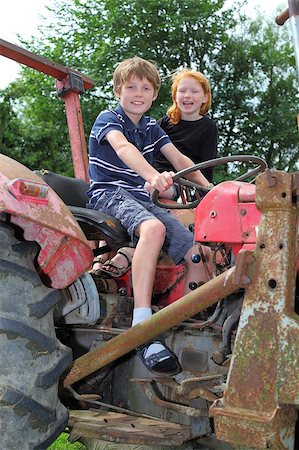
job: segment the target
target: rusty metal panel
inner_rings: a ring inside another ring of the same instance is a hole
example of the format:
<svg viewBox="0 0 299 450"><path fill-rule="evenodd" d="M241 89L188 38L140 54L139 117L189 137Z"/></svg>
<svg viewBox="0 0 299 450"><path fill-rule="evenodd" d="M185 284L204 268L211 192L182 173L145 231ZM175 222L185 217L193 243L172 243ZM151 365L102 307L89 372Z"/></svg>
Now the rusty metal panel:
<svg viewBox="0 0 299 450"><path fill-rule="evenodd" d="M48 203L39 205L15 198L7 189L8 183L14 179L19 178L30 180L44 184L43 180L23 165L8 157L0 154L1 173L0 178L0 212L8 213L11 217L11 222L21 227L24 231L24 239L38 242L41 248L38 256L39 270L50 278L52 287L63 288L70 284L92 265L93 253L80 227L68 208L50 187L48 191Z"/></svg>
<svg viewBox="0 0 299 450"><path fill-rule="evenodd" d="M173 446L181 445L185 441L190 440L190 427L183 425L156 419L151 419L138 417L117 413L101 411L70 411L69 424L71 431L71 436L84 436L88 438L113 442L131 444L143 444Z"/></svg>
<svg viewBox="0 0 299 450"><path fill-rule="evenodd" d="M248 411L245 411L240 408L230 409L226 407L221 411L221 407L213 410L215 422L215 429L218 439L236 444L234 448L238 448L244 450L262 449L283 450L285 449L294 450L294 422L296 421L297 413L293 408L278 408L272 416L260 415L256 414L250 415Z"/></svg>
<svg viewBox="0 0 299 450"><path fill-rule="evenodd" d="M298 212L293 195L293 176L282 172L272 171L258 176L256 198L257 206L262 213L255 253L255 273L245 295L240 321L226 387L222 401L215 402L210 412L214 416L217 435L219 439L247 447L282 449L294 449L294 431L297 414L294 405L299 405L299 321L294 309L297 246L298 242L297 228Z"/></svg>

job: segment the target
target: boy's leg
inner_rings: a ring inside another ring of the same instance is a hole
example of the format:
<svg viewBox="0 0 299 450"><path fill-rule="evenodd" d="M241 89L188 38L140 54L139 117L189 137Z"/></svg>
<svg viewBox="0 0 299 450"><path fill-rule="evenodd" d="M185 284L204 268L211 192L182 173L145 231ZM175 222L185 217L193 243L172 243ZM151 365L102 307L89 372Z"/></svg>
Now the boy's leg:
<svg viewBox="0 0 299 450"><path fill-rule="evenodd" d="M98 207L104 212L109 214L119 220L121 224L125 227L136 246L132 262L132 270L134 297L134 302L137 307L143 307L150 308L151 304L152 294L154 279L158 257L165 238L165 226L151 212L147 210L147 202L139 202L126 191L123 188L116 191L106 193L97 203Z"/></svg>
<svg viewBox="0 0 299 450"><path fill-rule="evenodd" d="M132 264L132 271L134 295L134 302L135 308L145 308L151 306L152 294L157 262L165 237L165 226L157 219L153 218L152 220L147 220L141 223L137 228L135 232L139 239L134 254Z"/></svg>
<svg viewBox="0 0 299 450"><path fill-rule="evenodd" d="M192 281L198 284L208 281L209 276L202 261L198 263L192 262L192 255L198 253L198 248L194 242L193 235L186 226L179 222L177 218L167 212L167 210L158 207L153 204L150 210L166 227L166 235L165 242L163 247L170 257L171 256L176 265L183 259L186 260L188 267L187 275L185 281L184 294L188 293L191 290L189 286ZM211 272L211 267L210 248L205 247L204 252L207 263Z"/></svg>
<svg viewBox="0 0 299 450"><path fill-rule="evenodd" d="M135 248L129 247L122 247L116 252L112 258L106 260L102 265L101 270L106 274L110 274L114 277L119 277L126 273L131 268L132 262L132 258L134 254Z"/></svg>
<svg viewBox="0 0 299 450"><path fill-rule="evenodd" d="M131 237L138 236L138 240L132 262L132 272L134 296L134 301L133 326L149 318L152 314L151 307L152 293L157 261L165 236L165 227L146 207L144 202L140 203L124 190L121 189L116 192L111 194L99 204L101 210L117 218L127 230ZM180 366L174 354L165 346L160 341L156 340L142 346L138 351L142 361L149 370L167 375L173 375L177 373L181 370Z"/></svg>
<svg viewBox="0 0 299 450"><path fill-rule="evenodd" d="M136 234L139 238L134 254L132 262L132 275L134 295L134 303L133 320L132 325L134 326L151 317L152 314L151 307L152 294L157 262L165 237L165 226L157 219L143 221L136 229ZM142 346L138 351L142 361L149 370L163 374L175 374L179 372L181 368L174 354L159 340L155 340Z"/></svg>
<svg viewBox="0 0 299 450"><path fill-rule="evenodd" d="M105 262L109 260L113 256L115 252L106 252L108 253L103 253L95 257L93 261L92 268L90 271L90 273L97 275L101 272L102 267ZM104 247L107 245L106 241L101 240L98 244L98 248Z"/></svg>

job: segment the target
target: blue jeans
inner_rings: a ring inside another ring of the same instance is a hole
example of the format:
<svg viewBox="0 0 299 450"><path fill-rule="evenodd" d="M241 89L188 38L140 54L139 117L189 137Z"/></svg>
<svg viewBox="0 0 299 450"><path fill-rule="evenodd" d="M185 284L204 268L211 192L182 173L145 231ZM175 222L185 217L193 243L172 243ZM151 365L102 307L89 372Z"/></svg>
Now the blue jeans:
<svg viewBox="0 0 299 450"><path fill-rule="evenodd" d="M166 209L161 208L157 206L150 201L146 202L137 199L124 189L118 188L113 191L107 191L103 193L92 207L95 209L100 210L114 217L126 228L134 246L137 244L138 238L135 234L135 230L142 222L156 218L162 222L166 228L166 235L163 248L166 252L173 260L177 265L184 257L188 251L193 245L193 234L182 224Z"/></svg>

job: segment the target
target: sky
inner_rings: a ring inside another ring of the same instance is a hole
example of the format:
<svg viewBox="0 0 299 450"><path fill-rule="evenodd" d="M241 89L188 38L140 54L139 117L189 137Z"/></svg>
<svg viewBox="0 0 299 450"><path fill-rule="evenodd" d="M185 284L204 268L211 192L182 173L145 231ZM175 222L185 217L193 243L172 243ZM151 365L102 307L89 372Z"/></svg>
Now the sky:
<svg viewBox="0 0 299 450"><path fill-rule="evenodd" d="M38 36L38 27L42 22L41 14L49 17L49 12L44 5L52 3L48 0L4 0L1 6L0 21L0 38L16 45L20 45L17 35L19 35L27 39L33 36ZM0 56L0 89L3 89L6 85L17 77L20 66L18 63L2 56Z"/></svg>
<svg viewBox="0 0 299 450"><path fill-rule="evenodd" d="M5 0L1 6L0 23L0 38L17 45L20 45L17 35L27 39L33 36L38 36L38 25L42 25L42 16L51 20L50 14L45 5L51 5L51 0ZM249 0L246 11L250 14L254 14L254 9L257 7L260 12L266 12L270 17L273 16L279 5L282 6L282 11L288 7L288 0ZM5 88L9 82L13 81L17 76L20 68L19 64L7 58L0 56L0 89ZM234 0L227 0L231 2Z"/></svg>

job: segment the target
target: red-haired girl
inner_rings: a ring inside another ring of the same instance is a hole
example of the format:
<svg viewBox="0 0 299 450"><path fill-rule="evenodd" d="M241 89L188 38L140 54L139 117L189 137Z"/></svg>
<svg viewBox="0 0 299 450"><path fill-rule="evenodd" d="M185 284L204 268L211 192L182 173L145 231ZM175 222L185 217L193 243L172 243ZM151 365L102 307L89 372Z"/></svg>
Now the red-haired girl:
<svg viewBox="0 0 299 450"><path fill-rule="evenodd" d="M166 115L161 118L158 122L162 128L168 135L172 142L182 153L191 158L194 163L196 164L216 157L218 131L215 123L207 114L211 106L211 90L209 81L202 73L194 70L186 69L182 69L173 75L171 88L173 104L168 110ZM159 172L175 170L160 152L154 162L156 168ZM213 169L209 168L201 170L205 177L211 182L213 174Z"/></svg>

